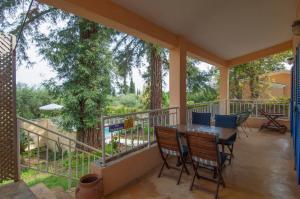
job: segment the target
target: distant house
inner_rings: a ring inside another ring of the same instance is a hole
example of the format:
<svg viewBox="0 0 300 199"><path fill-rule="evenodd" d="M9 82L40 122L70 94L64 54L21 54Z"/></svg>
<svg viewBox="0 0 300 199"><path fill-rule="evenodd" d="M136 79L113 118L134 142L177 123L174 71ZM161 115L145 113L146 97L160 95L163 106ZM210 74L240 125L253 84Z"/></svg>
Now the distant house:
<svg viewBox="0 0 300 199"><path fill-rule="evenodd" d="M263 75L260 80L261 80L263 88L263 92L261 92L259 98L262 99L268 99L281 97L290 98L291 94L291 71L287 70L283 70L281 71L273 72ZM246 84L243 90L243 99L250 99L251 97L250 93L249 84Z"/></svg>

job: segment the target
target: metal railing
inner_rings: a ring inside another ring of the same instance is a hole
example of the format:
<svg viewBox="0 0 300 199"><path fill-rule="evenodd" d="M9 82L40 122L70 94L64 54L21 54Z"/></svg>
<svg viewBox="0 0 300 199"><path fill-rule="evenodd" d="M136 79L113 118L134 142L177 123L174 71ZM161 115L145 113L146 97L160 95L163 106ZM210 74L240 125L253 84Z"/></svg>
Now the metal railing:
<svg viewBox="0 0 300 199"><path fill-rule="evenodd" d="M288 101L282 101L262 100L248 100L242 99L244 100L230 100L229 104L230 110L230 114L235 114L246 111L251 111L251 117L259 118L263 116L259 113L259 110L263 110L266 112L272 113L281 114L283 115L282 119L289 119L290 117L290 102Z"/></svg>
<svg viewBox="0 0 300 199"><path fill-rule="evenodd" d="M71 187L73 181L77 182L80 177L90 172L90 167L91 163L95 163L101 159L102 154L101 150L94 148L60 133L39 125L29 120L19 117L18 118L18 127L20 138L20 168L27 168L41 172L55 175L65 177L68 179L68 186Z"/></svg>
<svg viewBox="0 0 300 199"><path fill-rule="evenodd" d="M149 148L156 141L154 131L154 126L159 125L165 126L174 125L178 124L178 107L173 107L175 108L170 108L153 110L120 115L102 117L102 151L110 155L102 156L102 166L105 166L105 163L129 153L140 149L148 146Z"/></svg>
<svg viewBox="0 0 300 199"><path fill-rule="evenodd" d="M211 113L212 118L211 119L213 120L216 114L220 114L221 112L222 104L225 109L226 105L226 101L212 101L210 102L205 102L199 103L192 105L188 106L187 113L187 122L188 124L192 123L192 112L209 113Z"/></svg>

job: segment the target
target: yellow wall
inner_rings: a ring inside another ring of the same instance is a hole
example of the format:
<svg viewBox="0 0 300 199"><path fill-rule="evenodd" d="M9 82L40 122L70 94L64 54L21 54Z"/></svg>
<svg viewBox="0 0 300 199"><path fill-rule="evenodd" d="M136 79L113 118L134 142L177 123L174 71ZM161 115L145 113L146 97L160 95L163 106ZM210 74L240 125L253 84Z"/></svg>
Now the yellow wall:
<svg viewBox="0 0 300 199"><path fill-rule="evenodd" d="M270 86L270 87L265 89L267 90L263 93L261 93L260 98L263 99L269 99L273 97L285 97L290 98L291 94L291 74L287 72L275 72L269 74L264 77L263 76L264 80L269 82ZM243 95L242 93L243 99L250 99L251 97L251 95L249 85L250 84L246 83L243 89ZM286 85L284 88L278 88L272 87L271 83L274 83Z"/></svg>

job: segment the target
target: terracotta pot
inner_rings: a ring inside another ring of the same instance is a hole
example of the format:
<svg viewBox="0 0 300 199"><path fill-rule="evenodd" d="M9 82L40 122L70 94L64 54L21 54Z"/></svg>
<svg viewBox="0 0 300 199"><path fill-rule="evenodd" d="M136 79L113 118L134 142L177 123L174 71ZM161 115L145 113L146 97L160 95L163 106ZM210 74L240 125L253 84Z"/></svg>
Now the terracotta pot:
<svg viewBox="0 0 300 199"><path fill-rule="evenodd" d="M103 180L96 174L89 174L80 178L80 181L78 186L76 189L75 198L78 199L102 199L103 197Z"/></svg>

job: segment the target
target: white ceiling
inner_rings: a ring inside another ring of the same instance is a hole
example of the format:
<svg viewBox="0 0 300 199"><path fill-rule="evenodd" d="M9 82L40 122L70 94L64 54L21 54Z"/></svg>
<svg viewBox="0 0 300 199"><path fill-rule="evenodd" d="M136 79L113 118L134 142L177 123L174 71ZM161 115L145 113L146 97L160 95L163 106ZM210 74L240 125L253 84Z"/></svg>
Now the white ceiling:
<svg viewBox="0 0 300 199"><path fill-rule="evenodd" d="M112 0L116 3L142 16L150 21L175 33L182 36L188 40L225 59L230 59L272 46L292 39L291 25L296 17L297 0Z"/></svg>

